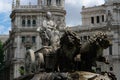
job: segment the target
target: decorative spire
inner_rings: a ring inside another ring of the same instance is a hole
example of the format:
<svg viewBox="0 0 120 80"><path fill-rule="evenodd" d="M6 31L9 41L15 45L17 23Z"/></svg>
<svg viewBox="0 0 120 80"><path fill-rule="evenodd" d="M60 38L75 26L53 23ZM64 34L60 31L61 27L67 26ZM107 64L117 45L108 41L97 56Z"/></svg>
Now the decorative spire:
<svg viewBox="0 0 120 80"><path fill-rule="evenodd" d="M19 7L20 5L20 0L16 0L16 7Z"/></svg>

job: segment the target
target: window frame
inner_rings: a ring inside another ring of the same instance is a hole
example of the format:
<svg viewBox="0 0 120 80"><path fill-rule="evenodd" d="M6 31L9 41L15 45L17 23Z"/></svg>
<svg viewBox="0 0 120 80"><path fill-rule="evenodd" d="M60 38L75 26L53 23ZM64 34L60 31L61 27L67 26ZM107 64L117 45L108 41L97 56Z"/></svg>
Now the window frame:
<svg viewBox="0 0 120 80"><path fill-rule="evenodd" d="M91 17L91 23L94 24L94 17Z"/></svg>
<svg viewBox="0 0 120 80"><path fill-rule="evenodd" d="M36 20L34 18L32 21L32 26L36 26Z"/></svg>
<svg viewBox="0 0 120 80"><path fill-rule="evenodd" d="M100 23L100 16L96 16L96 22L99 23Z"/></svg>
<svg viewBox="0 0 120 80"><path fill-rule="evenodd" d="M30 27L31 25L31 20L29 18L27 21L27 26Z"/></svg>

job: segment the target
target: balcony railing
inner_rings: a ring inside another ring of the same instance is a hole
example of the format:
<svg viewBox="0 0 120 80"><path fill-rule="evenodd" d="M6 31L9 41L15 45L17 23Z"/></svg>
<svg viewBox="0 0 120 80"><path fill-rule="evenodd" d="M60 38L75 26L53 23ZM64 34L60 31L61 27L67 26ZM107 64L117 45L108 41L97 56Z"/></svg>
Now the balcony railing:
<svg viewBox="0 0 120 80"><path fill-rule="evenodd" d="M37 5L21 5L20 8L37 8Z"/></svg>
<svg viewBox="0 0 120 80"><path fill-rule="evenodd" d="M33 9L40 8L40 6L36 5L21 5L18 7L13 8L16 9Z"/></svg>

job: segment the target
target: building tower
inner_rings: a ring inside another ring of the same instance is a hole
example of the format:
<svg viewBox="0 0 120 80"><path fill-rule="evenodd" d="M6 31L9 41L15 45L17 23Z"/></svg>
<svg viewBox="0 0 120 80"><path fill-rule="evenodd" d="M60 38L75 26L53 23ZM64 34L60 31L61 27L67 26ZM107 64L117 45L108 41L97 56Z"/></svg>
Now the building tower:
<svg viewBox="0 0 120 80"><path fill-rule="evenodd" d="M12 80L21 76L20 72L19 70L22 65L24 67L25 54L28 49L33 49L35 51L41 48L42 47L41 40L39 32L36 31L38 27L41 27L44 19L46 18L46 12L49 11L53 14L53 20L55 21L60 20L64 25L65 23L65 17L66 11L64 9L64 0L39 0L37 1L37 5L32 5L34 4L28 5L22 5L20 4L20 0L16 0L16 5L13 0L12 9L12 11L10 16L11 20L11 30L9 36L9 38L4 45L4 50L6 65L7 65L5 69L6 76L7 76L5 80Z"/></svg>

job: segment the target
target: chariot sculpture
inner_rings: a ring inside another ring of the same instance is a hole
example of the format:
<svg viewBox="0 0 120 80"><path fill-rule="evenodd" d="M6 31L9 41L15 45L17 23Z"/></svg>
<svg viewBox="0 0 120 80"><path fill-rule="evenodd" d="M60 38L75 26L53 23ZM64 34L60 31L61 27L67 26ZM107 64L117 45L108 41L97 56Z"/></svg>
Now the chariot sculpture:
<svg viewBox="0 0 120 80"><path fill-rule="evenodd" d="M29 79L25 77L18 80L116 80L116 79L115 75L109 72L101 72L101 74L93 73L92 66L94 66L96 65L96 61L105 62L103 63L109 64L109 63L105 57L103 57L102 51L110 46L112 46L111 42L108 36L103 32L99 32L95 33L95 35L90 37L85 43L81 43L79 36L76 33L69 30L64 30L64 32L62 36L59 35L60 32L59 31L55 26L56 26L56 24L50 20L51 14L50 12L47 13L48 21L47 20L43 22L45 26L44 27L46 28L40 28L36 30L41 31L42 31L40 37L41 35L44 39L43 40L43 44L44 46L40 49L36 51L31 50L33 49L28 50L25 56L25 69L27 74L32 74L27 76L27 77L31 77L33 78Z"/></svg>

